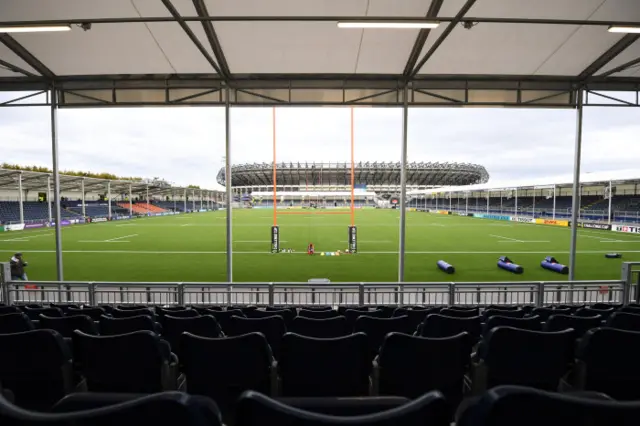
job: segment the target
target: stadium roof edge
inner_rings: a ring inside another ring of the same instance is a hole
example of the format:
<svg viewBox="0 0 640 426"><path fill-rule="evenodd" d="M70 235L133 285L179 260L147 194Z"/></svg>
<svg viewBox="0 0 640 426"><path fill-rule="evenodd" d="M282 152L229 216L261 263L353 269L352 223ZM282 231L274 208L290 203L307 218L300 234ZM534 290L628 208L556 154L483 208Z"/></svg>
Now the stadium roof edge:
<svg viewBox="0 0 640 426"><path fill-rule="evenodd" d="M490 182L483 184L464 186L431 188L431 189L416 191L408 191L408 195L413 195L456 192L465 192L495 190L530 189L536 189L558 187L571 187L573 184L573 176L569 174L552 177L543 177L545 178ZM600 184L634 182L640 182L640 171L637 169L625 169L625 170L598 172L582 172L580 176L580 182L581 186L593 184Z"/></svg>

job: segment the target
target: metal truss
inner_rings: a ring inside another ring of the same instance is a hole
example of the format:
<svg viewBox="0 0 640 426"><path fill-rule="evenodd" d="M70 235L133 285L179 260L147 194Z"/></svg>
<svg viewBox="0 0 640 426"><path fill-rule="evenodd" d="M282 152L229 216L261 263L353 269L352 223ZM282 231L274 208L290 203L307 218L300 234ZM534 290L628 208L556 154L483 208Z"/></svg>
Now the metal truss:
<svg viewBox="0 0 640 426"><path fill-rule="evenodd" d="M452 185L453 186L486 183L489 179L489 174L483 166L469 163L441 163L421 162L407 164L407 185L412 186ZM289 163L277 163L277 185L288 186L350 186L351 178L351 164L346 162L336 163ZM400 186L401 163L397 162L361 162L356 164L354 172L355 184ZM232 187L266 186L273 185L272 171L273 167L272 163L257 163L232 166ZM218 172L217 178L218 184L225 185L225 177L224 168Z"/></svg>

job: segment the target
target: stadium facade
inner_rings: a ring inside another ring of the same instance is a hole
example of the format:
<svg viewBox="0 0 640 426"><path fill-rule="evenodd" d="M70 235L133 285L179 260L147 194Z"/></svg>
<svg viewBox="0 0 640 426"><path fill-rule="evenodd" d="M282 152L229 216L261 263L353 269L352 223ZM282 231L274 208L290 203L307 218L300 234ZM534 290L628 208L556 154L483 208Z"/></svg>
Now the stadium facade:
<svg viewBox="0 0 640 426"><path fill-rule="evenodd" d="M324 190L343 191L351 188L351 163L347 162L326 163L310 162L285 162L276 164L277 191L313 191ZM414 190L426 189L438 186L460 186L487 183L490 176L484 166L466 163L414 162L407 164L407 188ZM391 193L400 191L401 162L359 162L354 165L354 187L378 193ZM233 164L231 175L231 185L236 194L273 191L273 163ZM218 184L225 185L225 171L222 167L217 176Z"/></svg>

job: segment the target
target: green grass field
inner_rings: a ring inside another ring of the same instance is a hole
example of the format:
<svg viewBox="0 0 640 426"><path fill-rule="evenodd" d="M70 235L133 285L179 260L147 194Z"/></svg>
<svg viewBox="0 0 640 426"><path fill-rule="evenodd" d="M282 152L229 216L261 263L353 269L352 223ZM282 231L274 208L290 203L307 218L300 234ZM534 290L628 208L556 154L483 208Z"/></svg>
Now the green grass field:
<svg viewBox="0 0 640 426"><path fill-rule="evenodd" d="M359 254L326 257L305 255L307 243L314 242L317 252L346 250L349 215L283 215L279 217L281 248L293 248L295 253L270 254L271 210L235 210L233 217L233 263L234 281L245 282L256 281L279 282L306 281L311 278L328 278L333 281L382 282L397 281L399 210L362 210L356 212ZM171 281L175 282L226 281L225 232L225 211L186 215L157 217L65 227L63 231L64 275L66 280L85 281ZM455 216L407 212L406 281L540 281L563 280L567 277L541 269L539 263L547 255L552 255L562 262L568 262L570 228L494 221ZM580 229L578 240L577 279L620 279L620 265L623 260L640 261L640 236L602 231ZM13 252L21 251L29 263L28 272L30 280L55 280L55 243L52 229L0 233L0 257L7 262ZM513 275L496 267L496 260L501 255L507 255L525 267L524 275ZM456 275L445 275L434 266L438 259L446 260L456 267ZM604 259L604 252L623 252L623 259Z"/></svg>

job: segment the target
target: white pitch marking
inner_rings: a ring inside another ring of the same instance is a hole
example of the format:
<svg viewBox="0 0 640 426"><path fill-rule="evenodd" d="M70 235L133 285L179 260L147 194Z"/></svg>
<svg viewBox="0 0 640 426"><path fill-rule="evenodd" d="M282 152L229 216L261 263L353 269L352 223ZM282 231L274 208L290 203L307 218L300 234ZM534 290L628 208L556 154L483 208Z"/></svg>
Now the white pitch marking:
<svg viewBox="0 0 640 426"><path fill-rule="evenodd" d="M550 241L547 241L542 240L538 241L497 241L497 243L550 243Z"/></svg>
<svg viewBox="0 0 640 426"><path fill-rule="evenodd" d="M134 237L140 235L138 234L132 234L128 235L111 239L105 240L102 242L114 242L118 240L121 240L128 237Z"/></svg>
<svg viewBox="0 0 640 426"><path fill-rule="evenodd" d="M521 240L506 237L492 234L488 234L493 237L502 239L507 240L508 240L511 242L517 242L521 243L525 241Z"/></svg>
<svg viewBox="0 0 640 426"><path fill-rule="evenodd" d="M601 242L619 242L622 240L616 240L608 238L602 237L593 236L589 235L580 235L579 233L579 236L586 238L596 239L600 241Z"/></svg>
<svg viewBox="0 0 640 426"><path fill-rule="evenodd" d="M394 243L397 241L385 240L358 240L359 242L370 243ZM348 241L340 241L340 243L348 243Z"/></svg>
<svg viewBox="0 0 640 426"><path fill-rule="evenodd" d="M88 240L80 240L77 242L84 243L128 243L131 241L126 240L110 241L106 241Z"/></svg>
<svg viewBox="0 0 640 426"><path fill-rule="evenodd" d="M270 241L262 240L246 240L242 241L232 241L235 243L271 243ZM279 242L284 243L289 242L285 240L282 240Z"/></svg>

